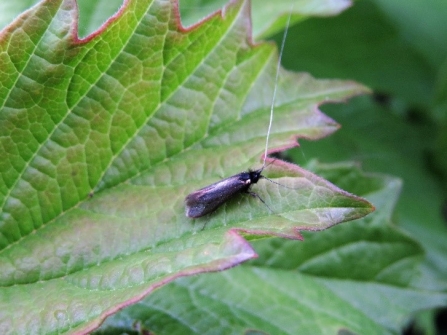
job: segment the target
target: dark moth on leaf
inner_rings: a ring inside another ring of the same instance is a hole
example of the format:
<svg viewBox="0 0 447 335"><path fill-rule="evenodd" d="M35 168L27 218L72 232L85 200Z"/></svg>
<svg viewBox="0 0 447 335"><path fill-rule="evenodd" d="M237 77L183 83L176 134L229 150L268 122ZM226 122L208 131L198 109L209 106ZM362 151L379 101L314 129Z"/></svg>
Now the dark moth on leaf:
<svg viewBox="0 0 447 335"><path fill-rule="evenodd" d="M251 185L257 183L260 179L265 177L261 175L263 168L256 170L251 170L234 175L193 192L188 195L185 200L186 207L185 212L186 216L193 218L201 217L214 211L225 202L234 196L240 193L247 193L259 199L265 204L265 202L255 193L249 190Z"/></svg>

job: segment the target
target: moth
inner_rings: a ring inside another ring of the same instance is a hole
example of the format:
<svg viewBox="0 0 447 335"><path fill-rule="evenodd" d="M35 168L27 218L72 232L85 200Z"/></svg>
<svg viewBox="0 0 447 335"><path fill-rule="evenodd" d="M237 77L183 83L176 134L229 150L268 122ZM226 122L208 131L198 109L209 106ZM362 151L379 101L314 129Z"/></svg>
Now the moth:
<svg viewBox="0 0 447 335"><path fill-rule="evenodd" d="M277 86L280 69L280 65L293 7L292 5L283 37L277 65L275 83L270 111L270 119L266 139L264 159L263 165L260 169L243 172L224 179L191 193L185 199L185 213L187 217L194 218L198 218L211 213L228 200L241 193L247 193L261 200L271 212L272 211L262 198L254 192L250 192L250 187L258 182L262 178L266 179L275 184L288 188L287 186L277 183L262 175L262 172L266 166L266 162L268 151L269 136L271 131Z"/></svg>
<svg viewBox="0 0 447 335"><path fill-rule="evenodd" d="M225 202L236 195L242 193L247 193L259 199L268 207L264 200L255 193L250 191L251 185L255 184L262 178L266 178L261 174L264 168L263 166L261 169L255 170L251 170L237 174L219 181L189 194L185 200L185 215L191 218L197 218L208 214L214 211Z"/></svg>

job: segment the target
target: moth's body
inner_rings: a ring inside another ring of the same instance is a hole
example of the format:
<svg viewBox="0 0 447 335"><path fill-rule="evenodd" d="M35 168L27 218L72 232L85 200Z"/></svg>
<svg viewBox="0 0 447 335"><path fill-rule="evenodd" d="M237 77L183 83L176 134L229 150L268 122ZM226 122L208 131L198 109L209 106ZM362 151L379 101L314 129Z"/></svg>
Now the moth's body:
<svg viewBox="0 0 447 335"><path fill-rule="evenodd" d="M185 199L186 208L185 212L187 217L194 218L201 217L215 211L220 206L235 195L239 193L249 193L255 196L257 195L248 191L251 185L256 183L260 180L258 179L265 178L261 175L263 168L257 170L244 172L235 175L222 180L191 193Z"/></svg>

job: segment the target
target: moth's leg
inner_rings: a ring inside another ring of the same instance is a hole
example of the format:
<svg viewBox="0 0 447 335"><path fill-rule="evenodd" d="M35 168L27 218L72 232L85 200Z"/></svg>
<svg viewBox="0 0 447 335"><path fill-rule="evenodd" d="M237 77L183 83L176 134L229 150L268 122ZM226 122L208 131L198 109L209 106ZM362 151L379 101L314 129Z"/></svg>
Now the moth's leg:
<svg viewBox="0 0 447 335"><path fill-rule="evenodd" d="M273 211L260 196L256 193L255 192L247 191L248 194L254 197L259 199L269 210L271 213L275 213Z"/></svg>

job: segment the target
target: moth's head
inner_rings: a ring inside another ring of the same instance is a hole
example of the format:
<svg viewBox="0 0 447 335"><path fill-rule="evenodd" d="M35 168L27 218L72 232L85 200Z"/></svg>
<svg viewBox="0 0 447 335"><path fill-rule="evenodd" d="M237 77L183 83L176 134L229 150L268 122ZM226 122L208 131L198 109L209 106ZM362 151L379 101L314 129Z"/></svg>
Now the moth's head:
<svg viewBox="0 0 447 335"><path fill-rule="evenodd" d="M258 182L259 180L260 179L265 177L261 175L264 168L265 167L263 167L257 170L250 170L248 171L251 184L254 184Z"/></svg>

